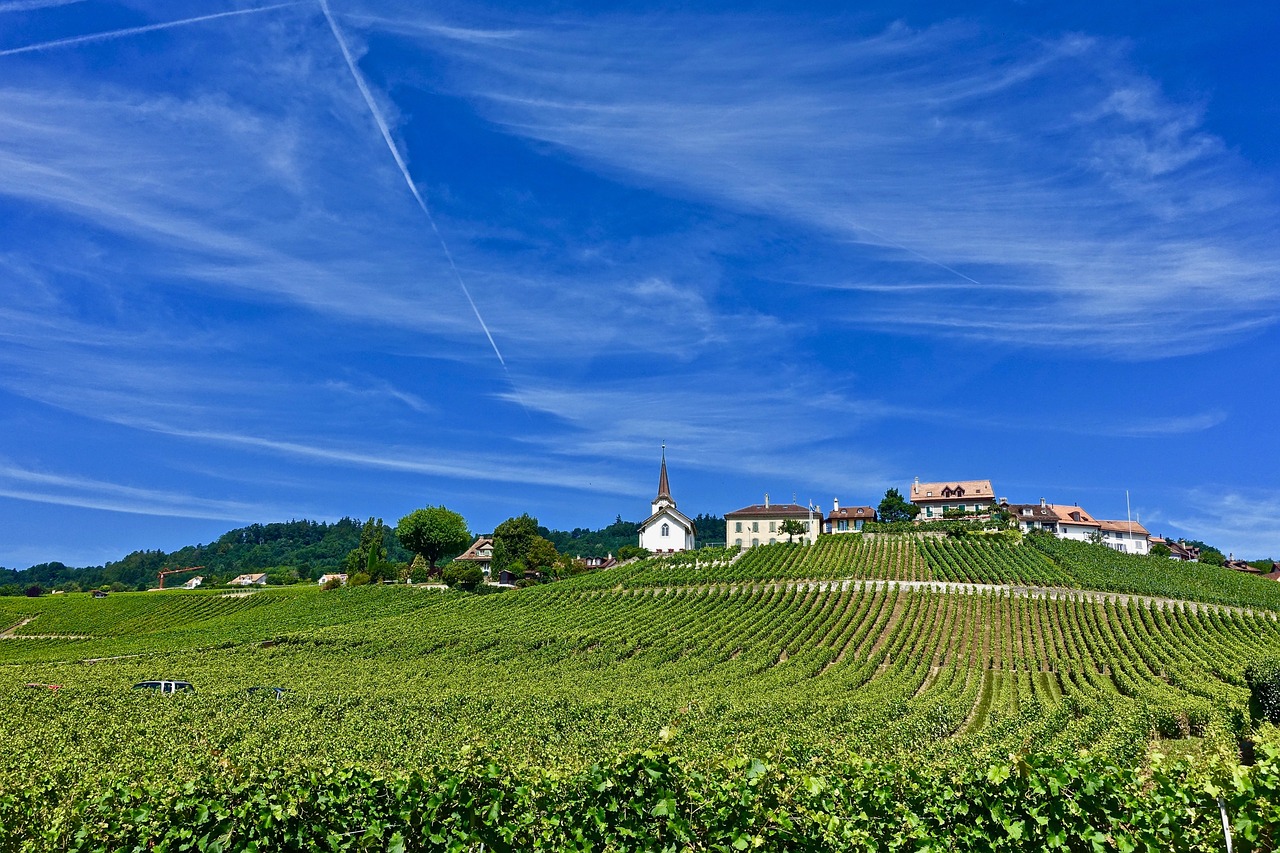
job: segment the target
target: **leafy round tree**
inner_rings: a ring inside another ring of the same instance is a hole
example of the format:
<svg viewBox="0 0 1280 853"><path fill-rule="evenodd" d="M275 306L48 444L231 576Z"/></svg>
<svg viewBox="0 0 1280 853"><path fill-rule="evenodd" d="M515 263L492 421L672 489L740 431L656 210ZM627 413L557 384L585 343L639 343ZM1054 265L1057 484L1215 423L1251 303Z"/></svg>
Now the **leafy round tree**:
<svg viewBox="0 0 1280 853"><path fill-rule="evenodd" d="M896 488L891 488L886 491L884 498L880 503L877 510L879 520L887 523L911 521L920 513L920 507L905 500Z"/></svg>
<svg viewBox="0 0 1280 853"><path fill-rule="evenodd" d="M394 532L405 547L424 558L428 564L430 574L435 574L437 562L442 558L462 550L471 542L472 537L462 516L442 506L421 508L400 519Z"/></svg>

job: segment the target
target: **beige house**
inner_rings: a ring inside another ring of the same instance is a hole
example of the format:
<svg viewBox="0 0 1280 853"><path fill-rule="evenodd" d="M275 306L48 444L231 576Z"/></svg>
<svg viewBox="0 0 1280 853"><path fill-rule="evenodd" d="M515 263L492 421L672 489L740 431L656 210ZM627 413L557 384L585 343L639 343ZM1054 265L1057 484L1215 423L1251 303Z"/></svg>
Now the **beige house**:
<svg viewBox="0 0 1280 853"><path fill-rule="evenodd" d="M909 501L922 509L916 521L941 520L948 509L980 514L990 511L996 502L991 480L980 480L921 483L917 477L910 489Z"/></svg>
<svg viewBox="0 0 1280 853"><path fill-rule="evenodd" d="M823 524L821 509L793 504L771 504L766 493L764 503L745 507L725 514L727 545L744 548L789 541L801 541L811 544L816 541ZM782 523L787 520L799 521L805 530L803 534L790 538L782 529Z"/></svg>
<svg viewBox="0 0 1280 853"><path fill-rule="evenodd" d="M267 575L263 573L255 574L243 574L230 581L229 585L239 586L262 585L267 585Z"/></svg>
<svg viewBox="0 0 1280 853"><path fill-rule="evenodd" d="M838 499L833 499L833 508L823 523L822 528L823 532L829 534L838 534L860 532L866 522L876 520L876 509L869 506L841 507Z"/></svg>
<svg viewBox="0 0 1280 853"><path fill-rule="evenodd" d="M485 577L489 577L491 573L491 565L493 557L494 541L492 537L479 537L464 553L454 559L478 566Z"/></svg>

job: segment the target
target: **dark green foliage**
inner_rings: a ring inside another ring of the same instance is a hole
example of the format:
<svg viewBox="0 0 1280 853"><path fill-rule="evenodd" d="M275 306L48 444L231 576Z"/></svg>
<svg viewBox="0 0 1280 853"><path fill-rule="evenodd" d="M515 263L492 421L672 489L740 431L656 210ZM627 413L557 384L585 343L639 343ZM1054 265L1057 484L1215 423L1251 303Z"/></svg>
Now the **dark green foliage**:
<svg viewBox="0 0 1280 853"><path fill-rule="evenodd" d="M638 538L639 522L625 521L618 515L614 523L600 529L576 528L571 531L550 530L544 527L538 528L538 533L551 542L559 553L573 556L588 557L603 557L609 554L617 555L619 549L627 545L635 545Z"/></svg>
<svg viewBox="0 0 1280 853"><path fill-rule="evenodd" d="M888 523L912 521L920 512L919 507L906 501L901 495L896 488L889 488L877 509L877 516L880 521Z"/></svg>
<svg viewBox="0 0 1280 853"><path fill-rule="evenodd" d="M470 544L472 537L463 516L442 506L430 506L413 512L401 518L396 527L396 536L404 546L427 561L430 573L434 574L437 564L441 559L459 554Z"/></svg>
<svg viewBox="0 0 1280 853"><path fill-rule="evenodd" d="M1209 565L1218 566L1223 566L1227 558L1218 550L1213 548L1206 548L1201 551L1197 562Z"/></svg>
<svg viewBox="0 0 1280 853"><path fill-rule="evenodd" d="M618 560L625 560L645 557L649 556L649 551L637 545L631 544L619 548L615 555Z"/></svg>
<svg viewBox="0 0 1280 853"><path fill-rule="evenodd" d="M443 570L442 579L448 586L469 590L473 589L480 584L483 579L483 573L479 567L464 561L452 562Z"/></svg>
<svg viewBox="0 0 1280 853"><path fill-rule="evenodd" d="M1251 718L1256 722L1266 721L1280 726L1280 657L1272 656L1253 662L1246 666L1244 673L1245 681L1250 691L1249 709Z"/></svg>
<svg viewBox="0 0 1280 853"><path fill-rule="evenodd" d="M888 763L778 763L746 757L702 773L678 758L652 751L618 757L567 776L507 768L477 755L454 767L434 766L392 778L358 767L294 773L264 770L245 777L231 773L170 782L113 781L90 800L59 802L57 781L37 779L26 789L0 794L0 849L116 850L209 850L442 851L734 850L797 851L1042 851L1046 849L1217 852L1224 844L1218 804L1227 812L1237 851L1273 851L1279 814L1280 770L1276 746L1265 744L1257 767L1159 765L1148 774L1090 757L1011 756L1008 761L952 771Z"/></svg>
<svg viewBox="0 0 1280 853"><path fill-rule="evenodd" d="M535 539L542 538L539 533L540 528L536 519L526 514L510 518L496 526L493 536L494 542L494 551L491 567L493 574L505 570L514 572L523 571L523 566L527 565L527 556Z"/></svg>

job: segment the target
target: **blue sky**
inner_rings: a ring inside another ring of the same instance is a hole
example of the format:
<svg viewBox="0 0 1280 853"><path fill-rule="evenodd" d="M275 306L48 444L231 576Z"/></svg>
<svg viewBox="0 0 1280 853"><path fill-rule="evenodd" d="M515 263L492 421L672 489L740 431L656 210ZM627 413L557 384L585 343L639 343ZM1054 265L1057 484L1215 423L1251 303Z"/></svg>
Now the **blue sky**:
<svg viewBox="0 0 1280 853"><path fill-rule="evenodd" d="M1280 19L1264 4L967 3L817 4L448 3L354 0L314 2L0 0L0 565L100 563L139 548L176 548L254 521L400 515L437 502L461 511L477 532L526 510L551 527L597 526L647 514L663 440L680 509L720 514L763 498L876 504L886 488L923 480L990 478L1011 501L1077 502L1099 517L1124 518L1126 498L1152 532L1206 539L1242 557L1280 556L1278 393L1280 102Z"/></svg>

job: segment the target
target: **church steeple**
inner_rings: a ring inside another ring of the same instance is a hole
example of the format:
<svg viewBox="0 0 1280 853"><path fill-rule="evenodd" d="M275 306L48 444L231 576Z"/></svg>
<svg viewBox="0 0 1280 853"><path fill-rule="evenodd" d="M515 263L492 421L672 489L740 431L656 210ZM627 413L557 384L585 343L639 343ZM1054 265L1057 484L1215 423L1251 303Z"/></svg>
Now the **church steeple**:
<svg viewBox="0 0 1280 853"><path fill-rule="evenodd" d="M662 446L662 453L660 474L657 497L671 499L667 468L665 458L665 441Z"/></svg>
<svg viewBox="0 0 1280 853"><path fill-rule="evenodd" d="M655 514L661 506L668 506L673 508L677 505L671 495L665 458L665 441L662 445L662 452L658 492L652 503Z"/></svg>

